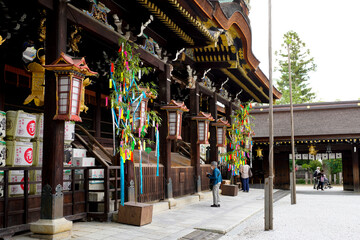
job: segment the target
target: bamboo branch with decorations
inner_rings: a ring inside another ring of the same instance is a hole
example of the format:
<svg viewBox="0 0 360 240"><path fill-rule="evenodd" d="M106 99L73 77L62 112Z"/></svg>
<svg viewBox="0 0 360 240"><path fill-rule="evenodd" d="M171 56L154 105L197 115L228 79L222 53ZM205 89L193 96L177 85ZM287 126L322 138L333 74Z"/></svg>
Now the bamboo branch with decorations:
<svg viewBox="0 0 360 240"><path fill-rule="evenodd" d="M157 166L157 177L159 174L159 133L158 128L161 122L157 112L153 110L148 109L147 104L149 99L152 102L157 95L156 87L154 83L147 83L145 84L140 82L142 74L148 74L151 69L147 67L143 67L139 55L133 51L138 47L135 45L131 45L129 42L120 40L120 46L117 60L111 64L109 84L109 88L111 89L110 100L113 123L114 144L116 138L119 142L119 146L117 152L120 156L121 200L121 204L124 205L124 164L126 160L134 161L134 152L137 147L140 159L139 165L140 185L140 194L143 194L142 173L142 153L151 142L144 139L147 132L148 127L155 127L156 131L156 146ZM108 99L106 99L106 105L108 105Z"/></svg>
<svg viewBox="0 0 360 240"><path fill-rule="evenodd" d="M220 158L220 162L227 165L228 171L231 171L232 175L239 175L240 166L246 164L249 157L250 159L250 154L253 145L252 138L254 135L252 128L253 124L250 122L253 118L249 113L252 106L252 102L248 102L240 105L240 109L235 111L235 114L231 116L233 120L232 124L230 129L228 129L229 135L229 146L231 150L226 153L222 154Z"/></svg>

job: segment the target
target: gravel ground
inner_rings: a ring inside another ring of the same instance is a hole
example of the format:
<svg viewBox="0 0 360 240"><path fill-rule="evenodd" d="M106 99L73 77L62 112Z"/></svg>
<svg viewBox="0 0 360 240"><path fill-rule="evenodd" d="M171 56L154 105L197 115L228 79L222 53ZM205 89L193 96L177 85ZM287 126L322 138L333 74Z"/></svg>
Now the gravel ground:
<svg viewBox="0 0 360 240"><path fill-rule="evenodd" d="M245 222L221 238L222 240L239 239L274 239L279 240L284 239L288 240L305 239L360 239L360 195L352 192L344 192L341 187L336 187L322 191L313 190L311 187L297 186L297 205L290 205L290 195L280 200L274 204L274 230L270 231L264 231L264 215L263 211L255 215Z"/></svg>

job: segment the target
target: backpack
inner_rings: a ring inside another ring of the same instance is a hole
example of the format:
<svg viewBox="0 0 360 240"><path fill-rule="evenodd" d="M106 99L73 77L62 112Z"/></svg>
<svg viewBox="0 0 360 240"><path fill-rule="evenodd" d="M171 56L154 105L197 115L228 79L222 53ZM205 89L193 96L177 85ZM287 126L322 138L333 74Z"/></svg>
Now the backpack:
<svg viewBox="0 0 360 240"><path fill-rule="evenodd" d="M318 173L315 169L314 175L313 173L313 177L317 177Z"/></svg>

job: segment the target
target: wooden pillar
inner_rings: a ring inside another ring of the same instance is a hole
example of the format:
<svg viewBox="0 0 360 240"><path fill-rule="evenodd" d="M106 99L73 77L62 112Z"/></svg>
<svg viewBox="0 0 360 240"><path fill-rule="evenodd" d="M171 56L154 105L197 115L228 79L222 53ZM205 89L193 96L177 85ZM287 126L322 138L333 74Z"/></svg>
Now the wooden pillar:
<svg viewBox="0 0 360 240"><path fill-rule="evenodd" d="M210 159L207 159L207 163L211 163L213 161L218 161L218 155L217 140L216 127L211 125L211 122L210 124ZM217 117L217 95L215 92L212 98L210 98L210 112L216 123Z"/></svg>
<svg viewBox="0 0 360 240"><path fill-rule="evenodd" d="M46 159L43 164L42 173L41 213L39 221L31 224L29 229L35 234L55 236L61 233L63 237L70 234L72 226L72 222L63 218L63 173L64 151L64 121L56 120L52 120L56 113L56 83L54 73L46 71L44 111L44 133L43 158ZM66 0L53 0L54 11L47 15L46 28L46 63L50 64L59 57L61 52L66 52L67 34Z"/></svg>
<svg viewBox="0 0 360 240"><path fill-rule="evenodd" d="M95 134L94 133L95 138L100 138L101 136L101 87L99 83L98 86L96 89L96 106L94 122L94 126Z"/></svg>
<svg viewBox="0 0 360 240"><path fill-rule="evenodd" d="M353 179L353 184L354 192L360 192L360 186L359 169L359 156L358 152L359 150L359 146L358 144L354 144L352 148L352 161Z"/></svg>
<svg viewBox="0 0 360 240"><path fill-rule="evenodd" d="M42 179L42 184L41 219L54 219L63 217L63 196L62 192L63 176L64 148L64 121L52 120L56 113L56 83L54 73L46 71L45 92L44 115L44 140L43 157L47 160L43 162ZM46 47L46 60L47 64L50 64L60 56L61 52L66 52L67 32L66 1L58 0L54 2L54 14L48 14L46 24L47 22Z"/></svg>
<svg viewBox="0 0 360 240"><path fill-rule="evenodd" d="M171 141L167 139L168 133L168 128L167 121L168 123L167 114L167 110L159 110L161 116L162 122L159 130L160 150L160 161L164 167L164 174L166 186L165 191L166 198L173 198L173 192L171 174ZM171 99L171 91L170 86L171 82L170 77L170 65L165 65L165 71L159 75L159 100L161 105L165 105L169 103Z"/></svg>
<svg viewBox="0 0 360 240"><path fill-rule="evenodd" d="M196 192L200 192L201 190L201 179L200 158L200 145L196 142L198 141L197 130L197 123L195 120L191 120L190 127L190 132L195 134L196 133L195 137L191 137L191 164L195 169L195 180ZM196 116L199 112L199 92L198 83L196 83L196 88L190 90L190 110L191 116Z"/></svg>

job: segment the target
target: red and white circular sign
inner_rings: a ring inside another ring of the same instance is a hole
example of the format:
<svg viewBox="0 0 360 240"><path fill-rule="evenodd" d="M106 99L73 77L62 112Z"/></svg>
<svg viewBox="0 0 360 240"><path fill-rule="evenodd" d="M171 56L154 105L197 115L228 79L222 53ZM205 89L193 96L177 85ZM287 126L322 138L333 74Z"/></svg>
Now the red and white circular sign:
<svg viewBox="0 0 360 240"><path fill-rule="evenodd" d="M29 135L34 136L35 132L36 124L34 120L31 120L27 125L27 131Z"/></svg>
<svg viewBox="0 0 360 240"><path fill-rule="evenodd" d="M24 184L20 184L21 189L24 190ZM24 182L24 177L23 177L20 182ZM30 181L29 177L28 180L29 181ZM29 183L28 186L29 188Z"/></svg>
<svg viewBox="0 0 360 240"><path fill-rule="evenodd" d="M33 160L33 150L30 148L29 148L25 151L24 155L24 158L27 163L32 164Z"/></svg>

